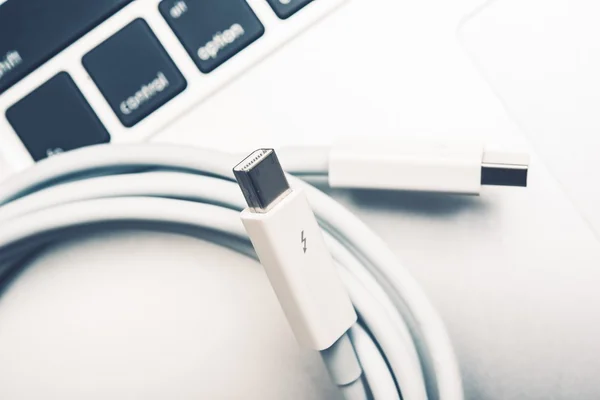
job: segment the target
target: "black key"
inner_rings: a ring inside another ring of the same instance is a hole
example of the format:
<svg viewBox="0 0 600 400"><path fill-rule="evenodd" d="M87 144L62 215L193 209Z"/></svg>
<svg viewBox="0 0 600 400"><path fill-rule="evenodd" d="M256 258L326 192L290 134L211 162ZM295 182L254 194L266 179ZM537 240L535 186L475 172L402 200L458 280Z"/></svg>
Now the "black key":
<svg viewBox="0 0 600 400"><path fill-rule="evenodd" d="M163 0L159 6L160 11L200 70L205 73L209 73L263 35L264 27L254 13L245 0Z"/></svg>
<svg viewBox="0 0 600 400"><path fill-rule="evenodd" d="M136 19L83 57L83 64L86 69L124 126L131 127L160 107L186 88L187 82L168 55L146 22L141 19Z"/></svg>
<svg viewBox="0 0 600 400"><path fill-rule="evenodd" d="M312 1L313 0L267 0L272 8L276 14L280 19L287 19Z"/></svg>
<svg viewBox="0 0 600 400"><path fill-rule="evenodd" d="M15 104L6 111L6 117L18 135L33 158L37 161L53 155L85 146L109 142L110 138L108 133L67 72L61 72Z"/></svg>
<svg viewBox="0 0 600 400"><path fill-rule="evenodd" d="M62 50L68 46L122 8L133 0L95 0L91 1L77 0L9 0L0 6L0 94Z"/></svg>

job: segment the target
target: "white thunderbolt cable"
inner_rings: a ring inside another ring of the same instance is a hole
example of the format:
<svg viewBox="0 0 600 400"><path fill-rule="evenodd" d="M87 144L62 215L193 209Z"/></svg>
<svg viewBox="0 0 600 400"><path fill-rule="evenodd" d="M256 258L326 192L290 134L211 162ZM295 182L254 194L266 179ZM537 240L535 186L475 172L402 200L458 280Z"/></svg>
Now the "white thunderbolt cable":
<svg viewBox="0 0 600 400"><path fill-rule="evenodd" d="M255 258L258 253L299 343L320 351L332 378L348 400L379 399L463 399L461 378L451 344L441 320L415 281L385 244L352 214L328 196L292 175L283 176L276 155L271 150L259 150L235 170L240 186L236 184L231 169L240 159L221 152L161 145L105 145L74 151L41 162L0 186L0 276L8 276L45 246L96 229L119 229L124 227L142 226L190 233L210 231L205 237ZM523 185L523 170L526 178L527 160L510 153L487 155L482 147L463 148L450 158L446 152L418 149L426 163L415 162L415 154L393 160L378 159L399 171L421 165L435 188L430 169L446 163L444 191L473 193L475 186L487 183ZM334 151L282 151L284 164L289 172L305 177L328 177L331 179L332 168L339 177L344 157L338 156L336 165ZM471 168L469 179L455 179L453 186L448 170L472 167L474 158L480 157L475 170ZM355 161L374 170L381 167L365 153ZM391 175L363 187L390 187ZM250 247L239 212L257 253ZM412 188L400 179L396 189ZM310 210L313 210L322 230L322 235ZM494 169L486 180L484 168Z"/></svg>

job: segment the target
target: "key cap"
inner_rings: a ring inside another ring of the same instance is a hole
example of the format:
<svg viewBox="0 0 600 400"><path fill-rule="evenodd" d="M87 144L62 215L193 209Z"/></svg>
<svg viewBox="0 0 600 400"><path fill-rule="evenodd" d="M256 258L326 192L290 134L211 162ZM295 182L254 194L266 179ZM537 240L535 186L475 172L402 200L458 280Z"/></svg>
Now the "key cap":
<svg viewBox="0 0 600 400"><path fill-rule="evenodd" d="M160 11L199 69L204 73L209 73L263 35L264 27L245 0L163 0L159 6Z"/></svg>
<svg viewBox="0 0 600 400"><path fill-rule="evenodd" d="M73 0L9 0L0 6L0 94L6 90L59 52L68 46L133 0L95 0L91 1Z"/></svg>
<svg viewBox="0 0 600 400"><path fill-rule="evenodd" d="M185 89L187 82L149 27L143 19L136 19L83 57L83 65L88 72L123 125L127 127L132 127Z"/></svg>
<svg viewBox="0 0 600 400"><path fill-rule="evenodd" d="M287 19L312 1L313 0L267 0L273 10L280 19Z"/></svg>
<svg viewBox="0 0 600 400"><path fill-rule="evenodd" d="M65 72L61 72L36 89L11 107L6 112L6 117L35 161L57 154L85 146L109 142L110 138L108 133L70 76Z"/></svg>

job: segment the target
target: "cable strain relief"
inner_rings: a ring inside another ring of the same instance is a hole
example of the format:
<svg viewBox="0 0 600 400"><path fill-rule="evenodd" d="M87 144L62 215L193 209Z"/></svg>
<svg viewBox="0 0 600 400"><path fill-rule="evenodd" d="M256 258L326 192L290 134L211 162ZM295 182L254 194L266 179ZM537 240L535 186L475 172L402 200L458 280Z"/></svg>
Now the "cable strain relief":
<svg viewBox="0 0 600 400"><path fill-rule="evenodd" d="M353 344L349 336L348 331L329 348L321 351L321 355L333 382L339 386L347 386L360 379L362 372L362 368L360 364Z"/></svg>

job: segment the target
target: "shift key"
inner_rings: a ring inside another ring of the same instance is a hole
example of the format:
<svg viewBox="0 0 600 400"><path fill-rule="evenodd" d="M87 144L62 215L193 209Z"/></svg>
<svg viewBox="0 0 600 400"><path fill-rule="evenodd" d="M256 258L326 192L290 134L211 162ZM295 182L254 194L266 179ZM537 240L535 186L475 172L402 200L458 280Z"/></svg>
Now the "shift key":
<svg viewBox="0 0 600 400"><path fill-rule="evenodd" d="M245 0L164 0L158 5L161 13L192 59L202 73L209 73L242 50L263 35L264 27L258 18Z"/></svg>
<svg viewBox="0 0 600 400"><path fill-rule="evenodd" d="M0 94L30 73L59 52L67 47L132 1L131 0L9 0L5 2L0 0Z"/></svg>
<svg viewBox="0 0 600 400"><path fill-rule="evenodd" d="M143 19L136 19L83 57L83 65L123 125L127 127L133 126L166 103L186 88L187 84L185 79L147 24Z"/></svg>

